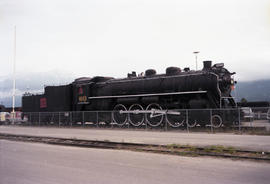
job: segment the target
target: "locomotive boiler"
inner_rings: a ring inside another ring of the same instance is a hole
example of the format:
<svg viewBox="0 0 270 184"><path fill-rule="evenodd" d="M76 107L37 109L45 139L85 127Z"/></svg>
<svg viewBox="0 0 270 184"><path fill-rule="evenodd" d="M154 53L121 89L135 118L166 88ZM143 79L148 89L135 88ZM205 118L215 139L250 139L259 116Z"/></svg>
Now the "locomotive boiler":
<svg viewBox="0 0 270 184"><path fill-rule="evenodd" d="M140 126L145 120L151 126L159 126L165 119L170 122L173 126L178 126L182 122L179 109L194 109L193 116L189 121L195 125L199 119L207 121L202 113L195 113L195 109L209 109L232 108L236 106L234 99L231 96L231 91L235 83L232 76L235 74L230 72L225 68L223 63L214 64L212 67L212 61L204 61L204 65L202 70L193 71L188 68L181 69L177 67L167 67L165 74L157 74L155 70L151 69L146 70L144 74L136 75L135 72L128 74L126 78L117 79L110 77L103 77L99 76L91 78L85 77L77 79L70 84L61 86L49 86L45 87L45 93L41 95L25 95L22 99L22 108L23 112L49 112L64 111L71 112L94 111L112 111L112 116L105 117L105 122L113 121L120 125L130 122L133 126ZM220 114L214 114L212 120L217 121L218 126L222 124L224 118Z"/></svg>

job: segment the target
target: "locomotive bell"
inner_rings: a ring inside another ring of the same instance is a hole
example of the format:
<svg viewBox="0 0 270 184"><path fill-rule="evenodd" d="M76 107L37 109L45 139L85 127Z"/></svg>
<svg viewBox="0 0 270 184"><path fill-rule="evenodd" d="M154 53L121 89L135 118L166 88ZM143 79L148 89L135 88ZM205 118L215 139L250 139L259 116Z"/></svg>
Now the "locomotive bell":
<svg viewBox="0 0 270 184"><path fill-rule="evenodd" d="M206 70L211 68L212 66L212 61L204 61L203 64L204 68L203 66L203 70Z"/></svg>

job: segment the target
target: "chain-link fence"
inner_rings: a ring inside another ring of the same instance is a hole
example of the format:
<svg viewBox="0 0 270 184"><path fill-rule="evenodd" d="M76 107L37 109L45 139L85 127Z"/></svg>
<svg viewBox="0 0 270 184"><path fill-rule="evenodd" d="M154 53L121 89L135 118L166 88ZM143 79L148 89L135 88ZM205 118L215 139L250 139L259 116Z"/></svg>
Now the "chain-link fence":
<svg viewBox="0 0 270 184"><path fill-rule="evenodd" d="M241 129L250 128L265 129L269 131L270 127L270 108L253 108L247 107L228 109L183 109L163 110L159 108L153 108L145 110L135 106L126 111L120 107L113 111L90 111L68 112L32 112L22 113L22 120L19 124L34 126L46 126L69 127L89 127L124 128L151 129L172 130L181 130L181 129L189 131L200 130L207 130L212 132L220 130L231 129L241 131Z"/></svg>

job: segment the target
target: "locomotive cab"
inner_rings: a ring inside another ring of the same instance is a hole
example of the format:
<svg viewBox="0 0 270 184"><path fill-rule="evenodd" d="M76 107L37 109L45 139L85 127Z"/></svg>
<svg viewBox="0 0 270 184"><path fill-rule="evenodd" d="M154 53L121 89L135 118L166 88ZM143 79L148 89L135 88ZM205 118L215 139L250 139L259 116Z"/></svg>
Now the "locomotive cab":
<svg viewBox="0 0 270 184"><path fill-rule="evenodd" d="M73 104L74 104L73 108L75 108L72 110L76 111L87 110L86 105L89 104L88 98L89 96L89 92L90 92L89 88L91 84L91 78L85 77L84 77L76 79L73 83Z"/></svg>

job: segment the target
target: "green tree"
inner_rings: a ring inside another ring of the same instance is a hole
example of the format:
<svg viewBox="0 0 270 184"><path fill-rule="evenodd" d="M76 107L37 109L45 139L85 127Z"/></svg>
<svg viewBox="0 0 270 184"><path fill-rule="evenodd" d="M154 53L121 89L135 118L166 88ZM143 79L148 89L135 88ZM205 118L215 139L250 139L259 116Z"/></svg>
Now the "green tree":
<svg viewBox="0 0 270 184"><path fill-rule="evenodd" d="M244 98L242 98L240 102L243 103L247 103L247 100Z"/></svg>

